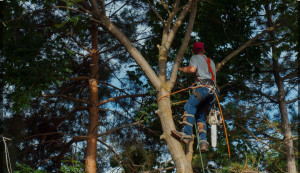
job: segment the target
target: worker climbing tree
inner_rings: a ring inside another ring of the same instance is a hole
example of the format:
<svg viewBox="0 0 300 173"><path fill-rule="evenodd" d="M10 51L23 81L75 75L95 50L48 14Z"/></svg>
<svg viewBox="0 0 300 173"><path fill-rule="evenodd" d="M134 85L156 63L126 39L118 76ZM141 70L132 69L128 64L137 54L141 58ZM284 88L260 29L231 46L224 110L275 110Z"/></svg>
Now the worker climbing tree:
<svg viewBox="0 0 300 173"><path fill-rule="evenodd" d="M197 130L199 135L198 140L199 138L200 148L201 152L206 152L208 148L207 136L206 133L207 133L206 116L212 106L216 100L216 96L214 90L218 96L218 92L216 89L216 76L215 65L213 61L209 58L205 56L204 44L200 42L195 42L193 46L193 55L190 60L189 66L183 67L179 67L179 70L185 73L196 73L196 82L197 86L204 85L210 87L195 87L193 94L189 98L187 102L184 107L185 112L182 116L183 120L182 123L184 126L181 133L176 130L172 130L171 132L173 136L188 146L192 138L192 131L195 118L197 123Z"/></svg>

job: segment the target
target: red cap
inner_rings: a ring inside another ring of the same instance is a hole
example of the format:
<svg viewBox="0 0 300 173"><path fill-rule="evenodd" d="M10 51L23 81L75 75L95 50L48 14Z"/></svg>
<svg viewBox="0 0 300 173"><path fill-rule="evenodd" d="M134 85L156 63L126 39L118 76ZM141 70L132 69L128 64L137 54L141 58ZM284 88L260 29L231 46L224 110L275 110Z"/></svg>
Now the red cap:
<svg viewBox="0 0 300 173"><path fill-rule="evenodd" d="M204 49L204 44L200 42L195 42L193 46L193 51L197 52L205 50Z"/></svg>

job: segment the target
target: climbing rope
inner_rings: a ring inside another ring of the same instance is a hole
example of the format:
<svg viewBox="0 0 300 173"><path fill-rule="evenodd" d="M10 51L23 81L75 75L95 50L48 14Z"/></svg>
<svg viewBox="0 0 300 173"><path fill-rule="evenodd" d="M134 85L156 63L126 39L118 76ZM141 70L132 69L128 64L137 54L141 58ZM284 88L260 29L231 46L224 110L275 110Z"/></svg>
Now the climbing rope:
<svg viewBox="0 0 300 173"><path fill-rule="evenodd" d="M162 98L170 96L174 94L178 93L191 89L195 89L201 87L205 87L210 88L213 92L217 100L219 108L222 118L223 125L226 139L228 151L228 155L230 159L230 150L228 138L227 133L227 131L223 115L220 103L217 95L213 87L212 87L208 85L197 85L199 86L185 88L180 90L163 96L158 99L157 102L159 102ZM183 101L174 103L172 104L177 104L182 103L188 101L187 100Z"/></svg>

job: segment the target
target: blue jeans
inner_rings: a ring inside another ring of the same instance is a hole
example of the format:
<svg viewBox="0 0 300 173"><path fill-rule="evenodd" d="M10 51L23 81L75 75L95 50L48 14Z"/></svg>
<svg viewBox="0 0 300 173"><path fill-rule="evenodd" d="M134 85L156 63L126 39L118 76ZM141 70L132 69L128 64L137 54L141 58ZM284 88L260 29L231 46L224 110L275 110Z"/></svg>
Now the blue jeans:
<svg viewBox="0 0 300 173"><path fill-rule="evenodd" d="M201 103L196 96L194 94L190 96L187 102L184 107L184 109L187 113L188 114L194 115L195 117L196 118L188 116L186 120L189 123L194 124L195 118L197 122L200 122L204 124L204 130L207 131L206 121L206 117L207 113L209 113L211 107L215 102L216 100L215 95L213 91L209 91L209 89L205 87L200 87L194 90L200 94L202 94L201 95L203 99ZM186 124L183 128L182 131L183 132L187 135L191 135L192 133L193 127L190 126ZM199 134L200 140L202 140L207 141L206 132L205 134L204 132ZM215 90L215 91L217 95L219 94L217 90Z"/></svg>

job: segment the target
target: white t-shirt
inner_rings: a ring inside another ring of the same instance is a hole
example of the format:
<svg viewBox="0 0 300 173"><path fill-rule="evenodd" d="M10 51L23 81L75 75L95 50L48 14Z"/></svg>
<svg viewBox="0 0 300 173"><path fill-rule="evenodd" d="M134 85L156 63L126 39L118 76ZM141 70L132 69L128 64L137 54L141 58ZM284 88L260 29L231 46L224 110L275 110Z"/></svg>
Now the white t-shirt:
<svg viewBox="0 0 300 173"><path fill-rule="evenodd" d="M190 60L190 61L189 65L197 68L196 74L199 79L212 79L212 76L210 72L209 71L208 65L206 61L206 58L208 58L204 55L193 55ZM210 65L215 76L215 80L216 78L216 74L214 61L210 60Z"/></svg>

